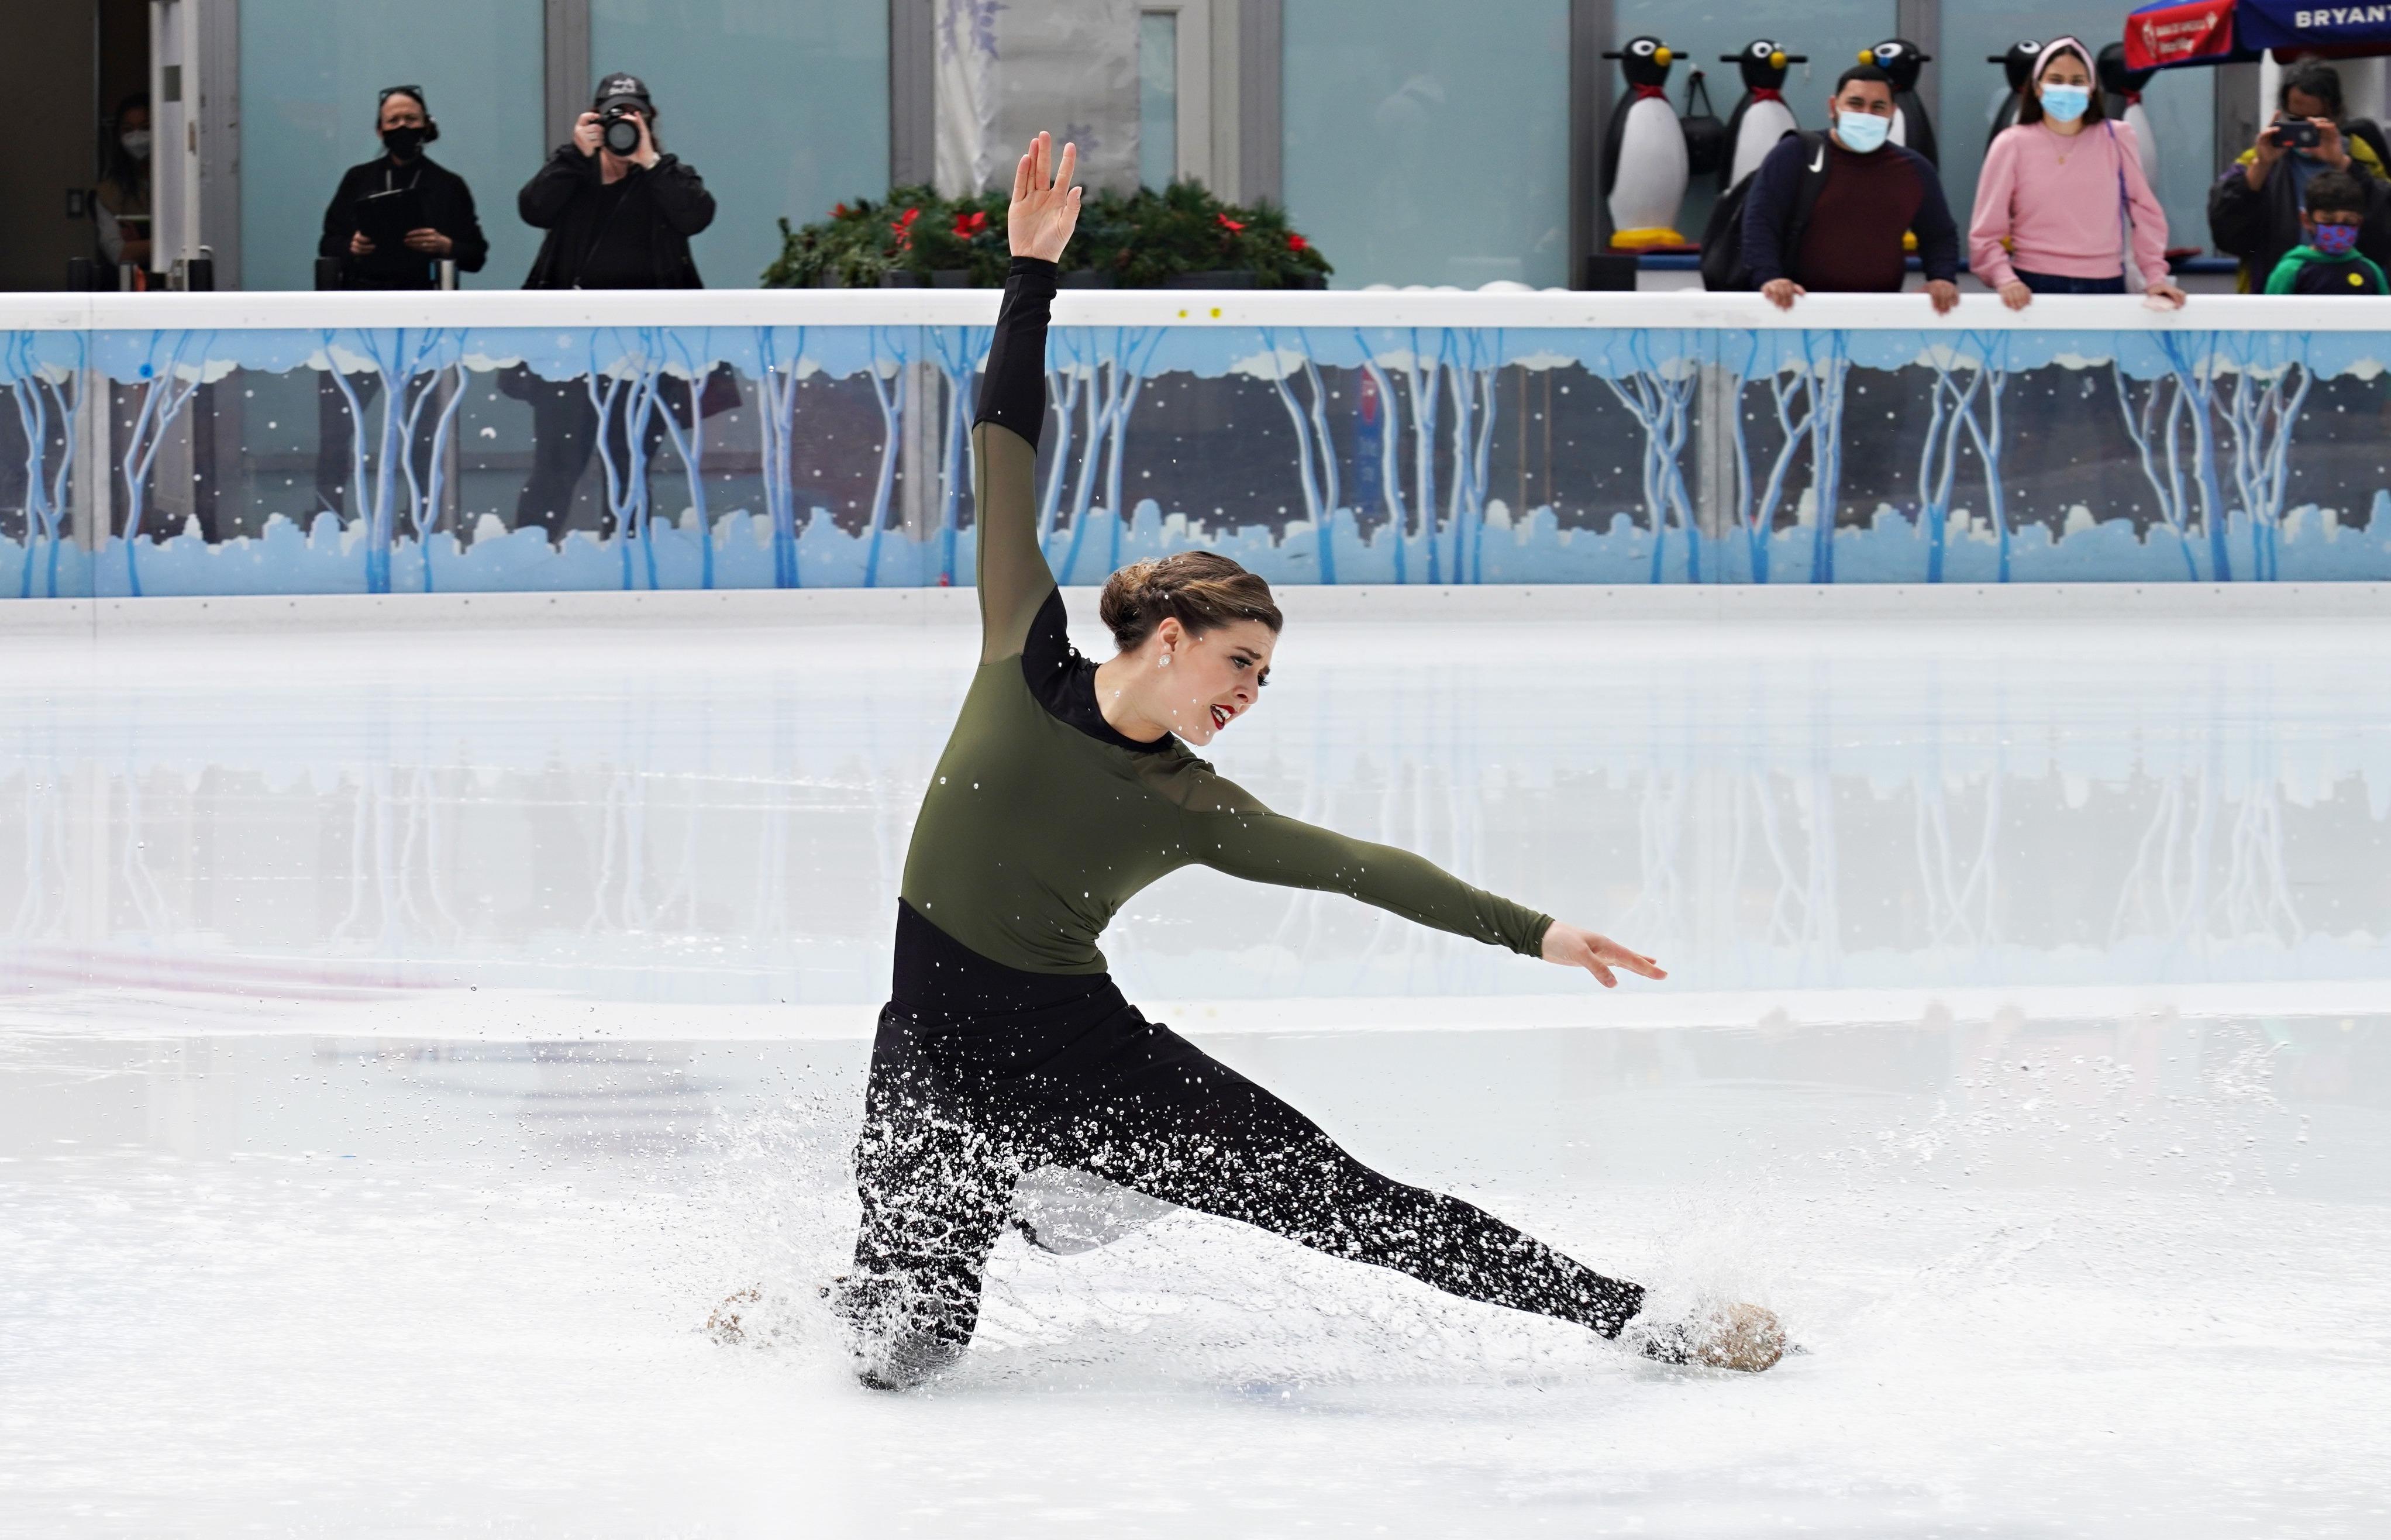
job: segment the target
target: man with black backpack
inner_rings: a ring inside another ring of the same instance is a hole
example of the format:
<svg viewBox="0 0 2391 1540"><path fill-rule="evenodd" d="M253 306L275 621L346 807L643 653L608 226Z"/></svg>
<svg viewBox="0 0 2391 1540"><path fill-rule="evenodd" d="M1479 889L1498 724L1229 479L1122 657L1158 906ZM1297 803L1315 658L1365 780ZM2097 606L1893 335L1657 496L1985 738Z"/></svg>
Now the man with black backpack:
<svg viewBox="0 0 2391 1540"><path fill-rule="evenodd" d="M1893 81L1883 69L1862 63L1843 71L1829 100L1830 130L1787 134L1741 188L1740 282L1723 286L1756 289L1789 311L1806 291L1899 292L1906 278L1905 235L1914 231L1928 296L1938 315L1957 305L1959 239L1934 167L1917 152L1888 141L1894 111Z"/></svg>

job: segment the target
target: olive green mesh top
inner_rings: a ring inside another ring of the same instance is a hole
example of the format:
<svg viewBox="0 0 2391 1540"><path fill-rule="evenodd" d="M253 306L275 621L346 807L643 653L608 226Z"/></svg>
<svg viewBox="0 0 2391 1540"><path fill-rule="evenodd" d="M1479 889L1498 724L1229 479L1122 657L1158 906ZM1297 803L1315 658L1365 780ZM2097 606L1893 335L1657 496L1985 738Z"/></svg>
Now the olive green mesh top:
<svg viewBox="0 0 2391 1540"><path fill-rule="evenodd" d="M1020 970L1048 974L1099 974L1107 966L1096 942L1114 914L1137 892L1176 869L1196 863L1257 882L1344 893L1422 924L1537 956L1550 918L1464 883L1415 854L1338 835L1273 812L1172 737L1140 744L1106 725L1096 704L1093 664L1069 647L1061 595L1039 544L1033 462L1045 407L1043 364L1053 265L1015 258L983 382L974 443L978 596L984 630L979 666L924 798L906 861L901 897L918 914L980 956Z"/></svg>

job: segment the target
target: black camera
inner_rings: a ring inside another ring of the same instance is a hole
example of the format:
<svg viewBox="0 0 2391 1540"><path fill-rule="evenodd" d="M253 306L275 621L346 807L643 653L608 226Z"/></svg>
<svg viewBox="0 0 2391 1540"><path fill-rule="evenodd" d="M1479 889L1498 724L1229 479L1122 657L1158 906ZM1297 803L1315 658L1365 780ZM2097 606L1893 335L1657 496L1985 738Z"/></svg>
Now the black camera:
<svg viewBox="0 0 2391 1540"><path fill-rule="evenodd" d="M601 141L606 149L620 157L627 158L636 155L642 141L639 109L627 103L610 103L600 114L601 128Z"/></svg>
<svg viewBox="0 0 2391 1540"><path fill-rule="evenodd" d="M2276 143L2285 149L2315 149L2320 145L2321 132L2318 125L2309 120L2280 115L2274 122L2271 132Z"/></svg>

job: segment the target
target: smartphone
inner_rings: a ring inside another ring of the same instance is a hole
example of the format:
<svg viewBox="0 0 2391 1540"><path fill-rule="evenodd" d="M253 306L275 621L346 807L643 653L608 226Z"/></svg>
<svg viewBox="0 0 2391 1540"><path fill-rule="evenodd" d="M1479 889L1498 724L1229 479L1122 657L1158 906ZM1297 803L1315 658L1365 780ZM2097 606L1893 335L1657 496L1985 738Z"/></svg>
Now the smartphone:
<svg viewBox="0 0 2391 1540"><path fill-rule="evenodd" d="M2277 144L2287 149L2316 149L2320 143L2320 129L2311 121L2279 115L2274 122L2271 131Z"/></svg>

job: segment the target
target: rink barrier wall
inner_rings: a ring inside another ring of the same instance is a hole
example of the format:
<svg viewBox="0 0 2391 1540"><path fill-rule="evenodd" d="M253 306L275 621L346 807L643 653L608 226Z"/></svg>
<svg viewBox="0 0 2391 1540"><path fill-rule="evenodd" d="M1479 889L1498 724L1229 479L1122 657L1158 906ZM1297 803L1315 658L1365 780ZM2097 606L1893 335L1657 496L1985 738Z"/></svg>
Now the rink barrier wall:
<svg viewBox="0 0 2391 1540"><path fill-rule="evenodd" d="M1937 317L1920 296L1812 296L1789 314L1750 294L1416 291L1317 293L1070 291L1055 302L1040 533L1065 583L1089 583L1125 561L1197 546L1224 551L1280 584L1350 587L2320 582L2391 579L2391 301L2199 295L2180 313L2126 297L2045 297L2023 314L1979 295ZM970 583L969 408L998 296L974 291L548 292L53 295L0 299L0 594L20 599L933 588ZM536 395L594 447L553 545L517 505L536 453Z"/></svg>
<svg viewBox="0 0 2391 1540"><path fill-rule="evenodd" d="M1934 625L2138 626L2224 622L2347 624L2391 621L2391 582L2312 584L1885 584L1758 588L1736 585L1669 586L1285 587L1276 591L1290 626L1352 625L1779 626L1792 621L1838 626L1889 620ZM769 630L855 627L970 628L978 624L976 595L968 589L796 590L159 597L137 600L40 600L0 605L0 635L24 638L293 630L333 635L421 629L730 628ZM1064 589L1072 624L1085 637L1101 636L1098 586Z"/></svg>

